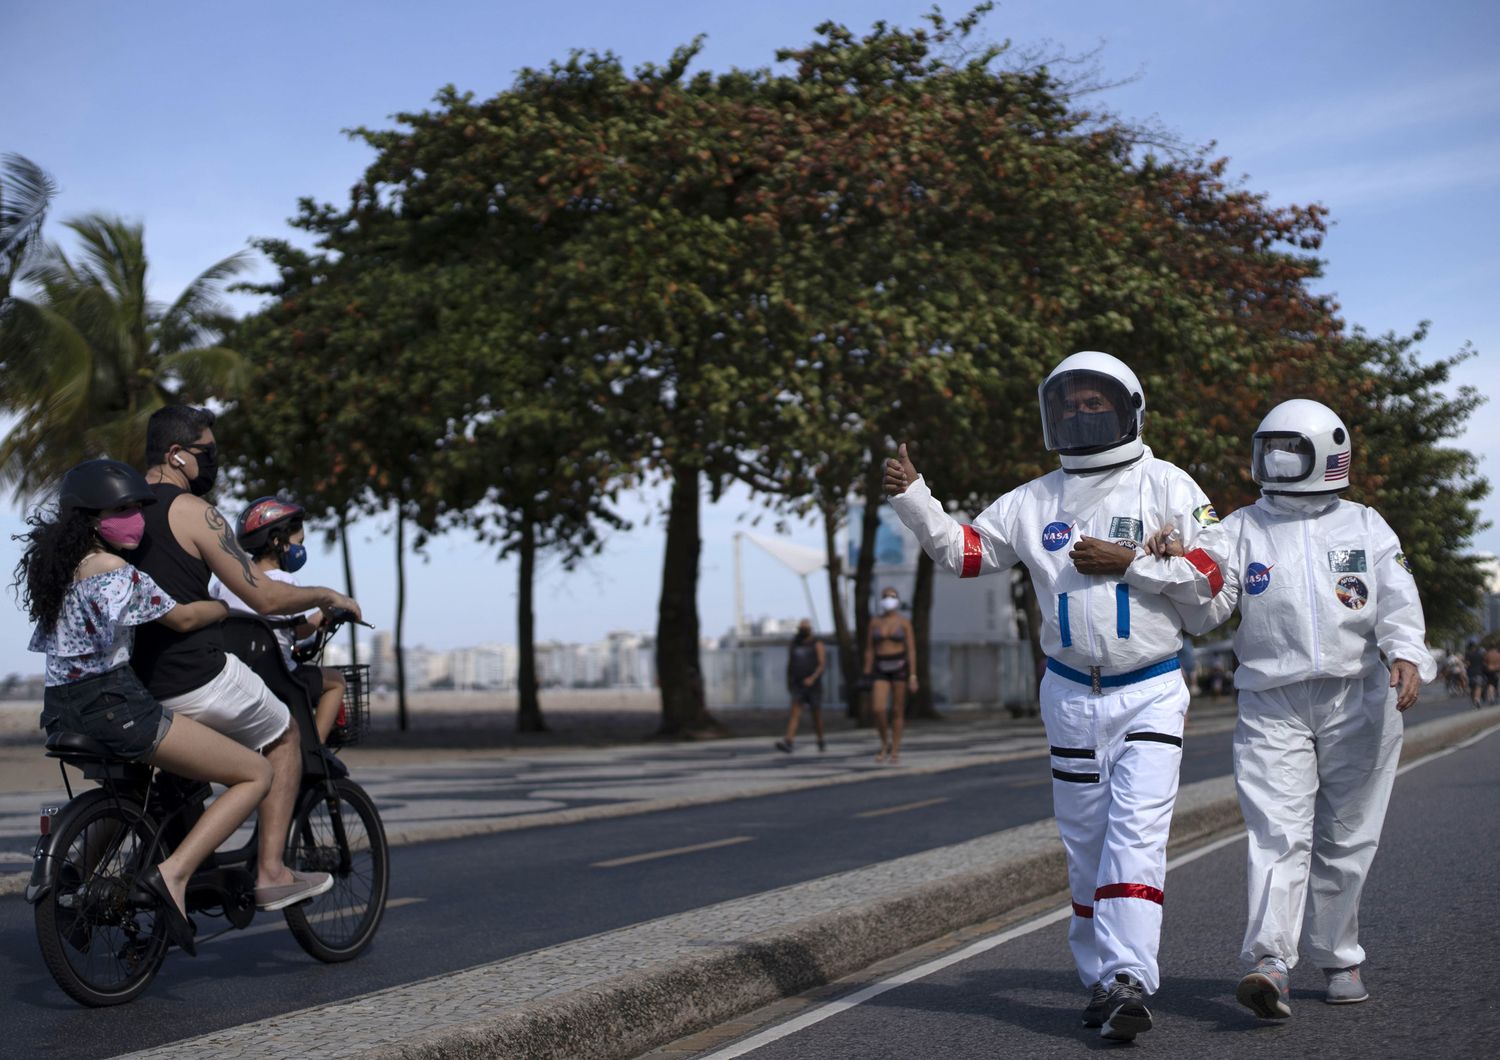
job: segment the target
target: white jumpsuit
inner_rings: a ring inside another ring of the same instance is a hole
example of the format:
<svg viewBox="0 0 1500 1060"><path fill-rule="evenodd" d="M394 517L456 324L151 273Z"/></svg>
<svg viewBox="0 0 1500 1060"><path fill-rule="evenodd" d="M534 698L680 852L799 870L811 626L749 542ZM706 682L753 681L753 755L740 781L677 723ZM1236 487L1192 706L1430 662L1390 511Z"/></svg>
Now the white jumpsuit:
<svg viewBox="0 0 1500 1060"><path fill-rule="evenodd" d="M1067 856L1074 912L1069 942L1083 983L1112 982L1116 973L1128 973L1152 993L1160 986L1157 960L1165 868L1165 846L1178 784L1184 718L1189 696L1177 665L1181 620L1174 602L1186 610L1206 605L1222 582L1211 557L1194 546L1201 529L1217 521L1205 495L1187 474L1148 451L1125 468L1089 474L1054 471L1000 497L969 526L949 518L920 477L891 503L937 565L962 577L1005 571L1020 560L1030 572L1044 616L1041 642L1050 662L1039 693L1051 750L1055 814ZM1068 551L1083 535L1136 545L1169 523L1181 531L1188 559L1156 559L1139 552L1121 581L1077 572Z"/></svg>
<svg viewBox="0 0 1500 1060"><path fill-rule="evenodd" d="M1248 829L1248 923L1241 956L1247 962L1274 955L1295 966L1306 911L1306 953L1322 969L1361 965L1357 916L1361 891L1377 846L1402 744L1403 723L1382 657L1414 663L1424 683L1436 677L1436 663L1426 647L1421 601L1395 534L1379 514L1363 505L1335 499L1263 496L1255 505L1235 512L1199 540L1222 568L1225 590L1195 615L1184 609L1192 633L1219 626L1238 605L1242 619L1234 637L1239 717L1233 744L1238 797Z"/></svg>

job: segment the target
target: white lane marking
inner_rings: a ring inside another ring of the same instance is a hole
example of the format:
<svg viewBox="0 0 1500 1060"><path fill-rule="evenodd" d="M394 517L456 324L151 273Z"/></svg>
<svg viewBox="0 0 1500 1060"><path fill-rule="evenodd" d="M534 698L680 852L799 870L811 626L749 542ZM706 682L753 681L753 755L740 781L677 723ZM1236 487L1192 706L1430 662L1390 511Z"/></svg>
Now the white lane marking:
<svg viewBox="0 0 1500 1060"><path fill-rule="evenodd" d="M1402 775L1418 766L1468 748L1488 736L1500 730L1500 724L1481 731L1453 746L1430 754L1398 768L1396 776Z"/></svg>
<svg viewBox="0 0 1500 1060"><path fill-rule="evenodd" d="M704 843L634 855L593 863L590 867L603 868L611 868L651 860L714 849L752 841L756 837L750 836L736 836Z"/></svg>
<svg viewBox="0 0 1500 1060"><path fill-rule="evenodd" d="M920 801L857 813L852 816L856 818L871 818L894 814L941 804L950 801L950 797L939 797Z"/></svg>
<svg viewBox="0 0 1500 1060"><path fill-rule="evenodd" d="M198 940L200 946L207 943L231 941L264 934L288 930L286 923L279 919L275 922L256 925L242 930L227 929L211 937ZM392 898L386 902L385 909L389 910L428 901L420 897ZM331 911L308 918L314 922L333 918L336 914ZM347 914L348 910L340 912ZM261 915L274 915L269 913Z"/></svg>
<svg viewBox="0 0 1500 1060"><path fill-rule="evenodd" d="M855 1007L888 991L926 977L953 965L984 953L1006 943L1072 917L1071 905L1040 916L995 935L979 940L960 950L885 979L706 1056L701 1060L733 1060ZM1246 831L1240 830L1167 861L1168 872L1246 838ZM1481 732L1450 748L1422 757L1400 768L1398 775L1469 746L1500 730L1500 725Z"/></svg>

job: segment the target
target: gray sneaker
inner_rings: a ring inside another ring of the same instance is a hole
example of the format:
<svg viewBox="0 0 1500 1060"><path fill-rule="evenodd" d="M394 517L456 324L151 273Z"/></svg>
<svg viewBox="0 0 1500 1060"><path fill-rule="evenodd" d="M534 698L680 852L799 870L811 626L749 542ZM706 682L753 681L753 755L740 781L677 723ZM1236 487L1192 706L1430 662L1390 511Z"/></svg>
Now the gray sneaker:
<svg viewBox="0 0 1500 1060"><path fill-rule="evenodd" d="M1325 969L1324 973L1327 979L1327 987L1324 1000L1330 1004L1352 1004L1368 1000L1369 995L1363 983L1359 966L1338 969Z"/></svg>
<svg viewBox="0 0 1500 1060"><path fill-rule="evenodd" d="M1119 973L1109 986L1105 1004L1106 1016L1101 1028L1101 1037L1108 1040L1132 1041L1138 1034L1152 1029L1152 1017L1144 1002L1143 984L1125 973Z"/></svg>
<svg viewBox="0 0 1500 1060"><path fill-rule="evenodd" d="M257 908L263 911L275 911L320 895L333 888L333 880L330 874L323 872L302 872L291 870L294 879L293 883L255 888L255 900Z"/></svg>
<svg viewBox="0 0 1500 1060"><path fill-rule="evenodd" d="M1236 990L1236 999L1262 1019L1284 1019L1291 1016L1289 1001L1289 976L1286 964L1279 958L1267 956L1260 959L1253 970L1241 979Z"/></svg>
<svg viewBox="0 0 1500 1060"><path fill-rule="evenodd" d="M1095 1028L1101 1027L1106 1015L1109 992L1102 982L1096 982L1091 988L1090 1000L1082 1013L1081 1022L1084 1027Z"/></svg>

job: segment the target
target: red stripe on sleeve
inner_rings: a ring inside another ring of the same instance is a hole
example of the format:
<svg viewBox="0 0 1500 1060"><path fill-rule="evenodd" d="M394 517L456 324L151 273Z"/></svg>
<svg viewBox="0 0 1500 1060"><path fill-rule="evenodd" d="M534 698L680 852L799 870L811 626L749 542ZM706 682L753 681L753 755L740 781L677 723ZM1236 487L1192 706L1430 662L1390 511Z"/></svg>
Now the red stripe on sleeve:
<svg viewBox="0 0 1500 1060"><path fill-rule="evenodd" d="M1108 885L1098 888L1095 895L1095 901L1118 898L1137 898L1163 904L1164 898L1163 891L1157 888L1135 883L1121 883Z"/></svg>
<svg viewBox="0 0 1500 1060"><path fill-rule="evenodd" d="M982 543L977 531L971 525L963 525L964 539L964 552L963 561L960 578L975 578L980 572L982 556Z"/></svg>
<svg viewBox="0 0 1500 1060"><path fill-rule="evenodd" d="M1095 915L1091 906L1080 904L1074 900L1072 907L1074 915L1083 918L1091 918Z"/></svg>
<svg viewBox="0 0 1500 1060"><path fill-rule="evenodd" d="M1222 589L1224 582L1221 570L1218 565L1207 552L1200 548L1196 548L1186 553L1185 558L1201 573L1205 575L1208 579L1212 595L1217 595Z"/></svg>

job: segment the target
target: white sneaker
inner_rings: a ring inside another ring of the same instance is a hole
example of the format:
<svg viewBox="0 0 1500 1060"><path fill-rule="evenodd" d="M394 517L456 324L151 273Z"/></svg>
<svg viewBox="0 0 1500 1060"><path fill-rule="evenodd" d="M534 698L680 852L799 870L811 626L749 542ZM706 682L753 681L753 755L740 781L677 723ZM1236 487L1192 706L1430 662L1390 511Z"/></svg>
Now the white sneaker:
<svg viewBox="0 0 1500 1060"><path fill-rule="evenodd" d="M255 900L257 908L263 911L276 911L327 892L333 885L333 876L324 872L302 872L291 870L294 880L290 884L255 887Z"/></svg>

